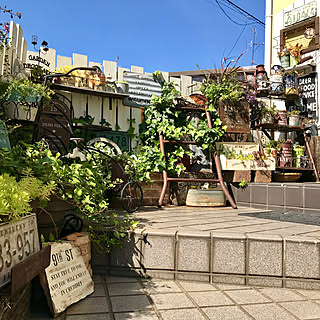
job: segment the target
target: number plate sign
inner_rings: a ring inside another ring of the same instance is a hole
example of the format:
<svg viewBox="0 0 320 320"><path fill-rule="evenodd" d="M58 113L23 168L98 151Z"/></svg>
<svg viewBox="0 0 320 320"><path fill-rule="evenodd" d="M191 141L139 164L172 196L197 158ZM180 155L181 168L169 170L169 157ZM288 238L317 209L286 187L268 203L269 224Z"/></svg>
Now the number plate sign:
<svg viewBox="0 0 320 320"><path fill-rule="evenodd" d="M14 223L6 223L0 224L0 287L1 287L7 284L11 281L11 270L13 266L19 263L40 250L38 235L36 215L34 214L23 218L19 221Z"/></svg>
<svg viewBox="0 0 320 320"><path fill-rule="evenodd" d="M108 139L112 141L118 145L122 151L126 152L129 151L130 147L130 143L129 136L127 132L117 131L111 131L97 132L93 132L93 131L89 133L90 140L91 139L97 137L103 137Z"/></svg>

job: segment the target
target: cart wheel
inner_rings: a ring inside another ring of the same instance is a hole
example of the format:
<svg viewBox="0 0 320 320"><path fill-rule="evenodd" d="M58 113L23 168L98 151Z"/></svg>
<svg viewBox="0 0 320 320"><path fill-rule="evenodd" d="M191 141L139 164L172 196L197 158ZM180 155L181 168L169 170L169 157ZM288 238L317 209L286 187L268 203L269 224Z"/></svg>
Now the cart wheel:
<svg viewBox="0 0 320 320"><path fill-rule="evenodd" d="M143 198L143 192L141 187L138 183L134 181L129 181L131 182L126 183L122 190L121 191L121 205L125 211L126 210L128 213L132 213L136 211L141 206Z"/></svg>
<svg viewBox="0 0 320 320"><path fill-rule="evenodd" d="M102 137L96 137L98 138L91 139L91 140L87 142L87 146L94 147L96 143L97 145L97 147L102 146L102 147L105 146L109 147L112 154L110 154L111 156L114 155L118 155L122 154L122 152L120 148L117 144L110 140L106 138Z"/></svg>

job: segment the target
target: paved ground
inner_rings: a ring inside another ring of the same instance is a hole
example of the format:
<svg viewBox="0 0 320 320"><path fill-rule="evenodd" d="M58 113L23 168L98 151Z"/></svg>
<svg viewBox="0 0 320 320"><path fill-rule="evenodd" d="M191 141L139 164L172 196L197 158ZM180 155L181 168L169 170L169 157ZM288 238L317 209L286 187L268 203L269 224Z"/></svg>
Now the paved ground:
<svg viewBox="0 0 320 320"><path fill-rule="evenodd" d="M300 235L314 237L320 236L320 213L311 215L295 213L283 214L269 210L264 210L245 207L240 207L235 210L230 207L207 208L184 207L169 206L159 209L152 207L144 209L136 213L136 217L140 222L140 227L150 231L154 230L161 231L177 231L195 234L200 234L213 232L216 233L224 233L258 235L278 235L283 236Z"/></svg>
<svg viewBox="0 0 320 320"><path fill-rule="evenodd" d="M107 277L95 276L95 293L74 305L69 307L59 320L130 320L196 320L200 319L227 320L245 320L249 319L264 320L319 319L320 319L320 291L272 288L251 287L221 284L214 284L191 282L160 280L153 280L143 281L133 278ZM39 315L30 319L51 319L47 316Z"/></svg>
<svg viewBox="0 0 320 320"><path fill-rule="evenodd" d="M127 319L138 320L193 320L204 319L239 320L254 319L258 320L315 319L320 320L320 291L293 289L270 288L189 282L165 280L144 280L132 278L109 277L95 276L95 293L69 308L58 320L123 320ZM247 208L240 208L236 210L229 208L209 208L167 207L162 209L148 208L135 214L140 222L140 227L147 230L168 231L177 231L195 234L216 233L282 235L280 236L300 235L306 237L320 237L320 228L319 223L307 224L311 222L317 222L316 216L309 221L307 216L302 216L295 222L269 220L276 213ZM52 319L38 304L31 319Z"/></svg>

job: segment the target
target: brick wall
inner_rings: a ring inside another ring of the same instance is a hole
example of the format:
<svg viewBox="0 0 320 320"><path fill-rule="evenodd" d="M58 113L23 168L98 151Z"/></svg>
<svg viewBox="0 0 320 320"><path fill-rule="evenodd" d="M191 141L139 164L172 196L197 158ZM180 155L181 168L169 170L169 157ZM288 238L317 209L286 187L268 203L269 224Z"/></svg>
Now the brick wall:
<svg viewBox="0 0 320 320"><path fill-rule="evenodd" d="M143 190L143 206L157 206L161 192L163 184L163 178L162 173L151 173L150 176L152 183L141 183L141 186ZM167 188L163 203L163 205L165 205L169 203L169 183Z"/></svg>

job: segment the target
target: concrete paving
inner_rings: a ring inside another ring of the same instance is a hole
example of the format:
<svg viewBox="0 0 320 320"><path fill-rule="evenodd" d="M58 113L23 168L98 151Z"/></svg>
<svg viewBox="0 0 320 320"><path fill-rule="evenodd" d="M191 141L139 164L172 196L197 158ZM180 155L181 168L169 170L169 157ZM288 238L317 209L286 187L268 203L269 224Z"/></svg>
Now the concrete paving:
<svg viewBox="0 0 320 320"><path fill-rule="evenodd" d="M227 320L244 320L248 319L263 320L320 319L320 290L307 290L255 287L237 285L215 284L181 281L159 280L146 280L138 278L132 278L105 276L98 275L94 277L95 283L95 292L85 299L71 306L57 319L62 320L128 320L196 320L200 319ZM29 319L50 319L49 316L39 315Z"/></svg>
<svg viewBox="0 0 320 320"><path fill-rule="evenodd" d="M283 216L285 221L275 220L280 215L272 214L272 210L266 210L244 207L240 207L234 210L230 207L221 207L211 208L205 207L167 206L160 209L153 207L143 209L135 214L136 219L140 221L140 228L149 231L179 231L184 233L203 234L213 232L217 234L221 233L225 234L227 233L241 235L264 235L293 236L320 237L320 210L317 216L313 215L311 225L307 214L303 215L297 215L295 222L290 222L285 214ZM318 221L318 225L315 225L315 221Z"/></svg>

